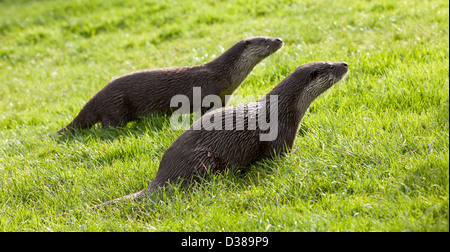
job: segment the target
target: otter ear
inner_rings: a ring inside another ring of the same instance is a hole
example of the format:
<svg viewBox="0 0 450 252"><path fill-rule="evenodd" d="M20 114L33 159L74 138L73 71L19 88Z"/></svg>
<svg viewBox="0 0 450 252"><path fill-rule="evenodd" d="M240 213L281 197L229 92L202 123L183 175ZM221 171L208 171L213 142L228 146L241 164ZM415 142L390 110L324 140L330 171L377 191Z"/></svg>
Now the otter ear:
<svg viewBox="0 0 450 252"><path fill-rule="evenodd" d="M245 45L247 46L251 44L251 41L249 40L245 40Z"/></svg>
<svg viewBox="0 0 450 252"><path fill-rule="evenodd" d="M312 81L313 80L317 77L319 73L318 70L314 70L310 73L310 77Z"/></svg>

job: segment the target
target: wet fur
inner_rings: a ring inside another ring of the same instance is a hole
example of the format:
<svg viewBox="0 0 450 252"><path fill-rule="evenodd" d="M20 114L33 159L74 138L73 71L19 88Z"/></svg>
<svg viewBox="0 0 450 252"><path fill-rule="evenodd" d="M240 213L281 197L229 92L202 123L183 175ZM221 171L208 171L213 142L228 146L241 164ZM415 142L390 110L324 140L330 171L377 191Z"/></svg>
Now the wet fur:
<svg viewBox="0 0 450 252"><path fill-rule="evenodd" d="M193 96L193 87L201 87L202 99L206 96L212 94L221 96L222 106L225 106L225 95L231 95L248 75L257 63L282 47L282 41L278 39L265 37L255 37L241 40L215 59L202 65L189 67L178 67L144 70L131 73L120 77L111 81L90 100L86 104L72 122L56 133L60 134L75 128L83 129L88 128L99 122L105 127L111 126L116 127L138 119L152 111L156 111L164 113L171 113L170 100L176 95L180 94L189 97L192 112Z"/></svg>
<svg viewBox="0 0 450 252"><path fill-rule="evenodd" d="M313 101L321 94L342 78L348 72L348 65L344 63L314 62L299 67L264 97L253 103L241 104L236 106L221 108L208 113L198 120L187 130L179 136L165 152L161 160L158 172L154 180L150 183L149 187L137 193L98 205L94 208L115 204L125 199L141 199L147 193L157 188L164 187L170 182L184 181L187 186L191 181L210 172L219 172L228 167L244 167L256 161L282 154L292 149L302 118ZM257 125L256 130L248 130L248 117L257 118L259 115L255 105L266 106L266 113L270 113L269 95L278 95L278 134L276 140L266 142L260 141L259 136L263 132ZM222 115L222 119L231 114L235 122L237 115L242 116L242 112L244 117L244 130L225 130L225 120L222 121L222 130L212 130L204 127L204 122L212 116ZM202 123L201 130L193 130L198 127Z"/></svg>

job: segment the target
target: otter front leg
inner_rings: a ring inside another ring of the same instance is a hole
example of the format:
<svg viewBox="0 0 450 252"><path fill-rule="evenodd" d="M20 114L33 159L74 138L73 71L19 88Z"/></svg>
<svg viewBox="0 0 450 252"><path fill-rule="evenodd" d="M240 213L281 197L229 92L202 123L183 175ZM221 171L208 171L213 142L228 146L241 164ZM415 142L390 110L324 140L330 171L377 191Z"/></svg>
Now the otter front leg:
<svg viewBox="0 0 450 252"><path fill-rule="evenodd" d="M261 154L261 158L268 158L270 159L274 157L274 156L283 155L292 149L293 144L287 143L284 141L276 141L276 140L272 142L265 142L267 143L263 150Z"/></svg>

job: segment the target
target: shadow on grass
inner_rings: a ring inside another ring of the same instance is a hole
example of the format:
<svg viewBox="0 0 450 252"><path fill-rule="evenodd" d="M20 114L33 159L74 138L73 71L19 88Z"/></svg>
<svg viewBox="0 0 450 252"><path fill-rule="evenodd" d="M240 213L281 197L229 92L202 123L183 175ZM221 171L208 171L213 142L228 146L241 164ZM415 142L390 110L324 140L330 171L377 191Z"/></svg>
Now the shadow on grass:
<svg viewBox="0 0 450 252"><path fill-rule="evenodd" d="M67 132L62 135L53 136L55 140L59 143L63 143L73 141L85 142L90 141L91 138L98 139L102 141L112 141L115 139L126 136L142 136L150 132L157 132L165 129L170 127L170 115L165 114L156 112L154 112L142 117L136 121L130 122L126 125L121 127L115 128L111 127L103 128L99 122L93 127L89 129L77 129L73 132Z"/></svg>
<svg viewBox="0 0 450 252"><path fill-rule="evenodd" d="M283 162L284 157L278 156L272 159L266 159L257 162L247 167L231 167L219 172L211 172L194 178L188 182L182 180L169 184L163 188L159 188L147 193L145 197L142 201L126 200L116 205L99 210L101 212L107 212L115 215L118 213L122 218L127 219L131 218L142 221L152 220L157 217L160 221L174 217L173 215L179 215L190 214L186 206L199 204L204 205L217 204L216 199L225 198L219 195L236 194L240 194L252 187L256 187L265 186L266 179L270 176L274 176L277 171L277 167Z"/></svg>

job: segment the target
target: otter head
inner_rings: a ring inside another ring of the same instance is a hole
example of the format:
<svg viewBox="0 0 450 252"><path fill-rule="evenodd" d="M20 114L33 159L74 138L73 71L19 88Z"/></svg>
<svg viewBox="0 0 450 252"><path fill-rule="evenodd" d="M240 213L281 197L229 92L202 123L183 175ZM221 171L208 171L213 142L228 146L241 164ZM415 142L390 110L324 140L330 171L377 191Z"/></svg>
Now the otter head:
<svg viewBox="0 0 450 252"><path fill-rule="evenodd" d="M235 90L257 64L265 58L282 47L283 43L281 39L268 37L253 37L240 40L221 55L209 63L207 64L222 76L230 80L231 86L225 93L229 93L229 90Z"/></svg>
<svg viewBox="0 0 450 252"><path fill-rule="evenodd" d="M334 63L332 62L323 61L319 62L314 62L303 65L297 68L296 72L299 72L305 80L301 83L304 85L304 93L307 95L311 95L314 99L332 86L343 78L347 73L349 68L347 62Z"/></svg>
<svg viewBox="0 0 450 252"><path fill-rule="evenodd" d="M319 62L314 62L303 65L299 67L295 70L295 78L299 80L300 90L301 88L300 96L297 104L300 110L306 110L311 102L328 89L343 78L347 73L349 69L348 63L344 62L334 63L332 62L323 61Z"/></svg>
<svg viewBox="0 0 450 252"><path fill-rule="evenodd" d="M246 58L257 60L258 62L271 54L275 52L283 46L283 42L280 38L262 37L254 37L250 38L247 38L240 41L244 45L242 56Z"/></svg>
<svg viewBox="0 0 450 252"><path fill-rule="evenodd" d="M241 70L247 70L252 68L258 63L265 58L271 54L275 52L283 46L283 42L280 38L262 37L253 37L240 40L221 55L211 62L215 64L229 65L236 66L236 69Z"/></svg>

